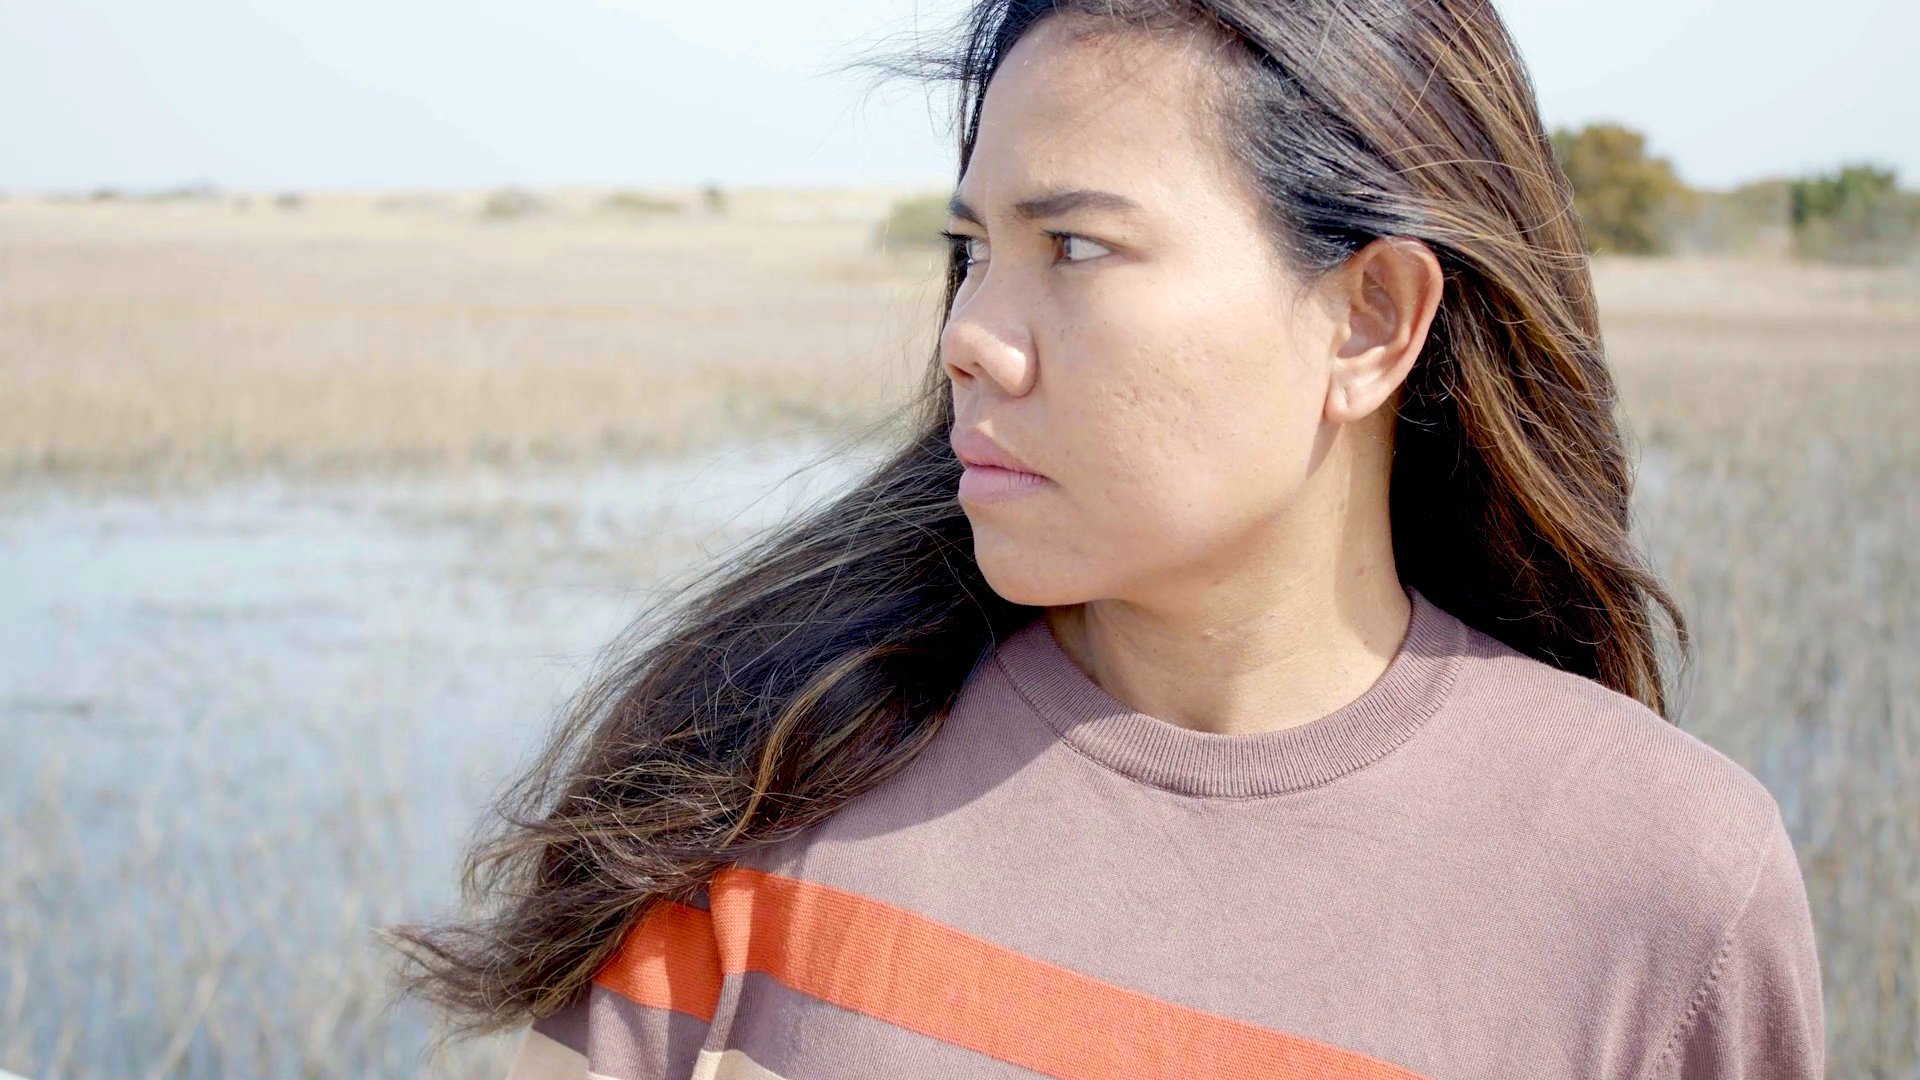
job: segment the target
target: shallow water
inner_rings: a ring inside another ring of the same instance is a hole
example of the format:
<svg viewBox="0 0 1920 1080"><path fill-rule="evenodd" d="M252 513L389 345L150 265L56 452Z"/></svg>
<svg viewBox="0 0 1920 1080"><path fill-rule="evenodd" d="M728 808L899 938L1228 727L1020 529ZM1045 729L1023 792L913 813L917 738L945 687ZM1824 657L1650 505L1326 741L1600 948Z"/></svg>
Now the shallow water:
<svg viewBox="0 0 1920 1080"><path fill-rule="evenodd" d="M384 1013L373 927L437 910L451 902L457 853L482 804L584 679L597 653L677 575L848 481L860 460L823 461L818 445L734 450L692 461L541 474L485 474L335 483L250 482L155 498L65 491L10 492L0 502L0 896L6 896L0 968L0 1066L30 1075L144 1075L174 1060L178 1075L296 1075L323 1061L345 1073L412 1073L426 1037L418 1015Z"/></svg>

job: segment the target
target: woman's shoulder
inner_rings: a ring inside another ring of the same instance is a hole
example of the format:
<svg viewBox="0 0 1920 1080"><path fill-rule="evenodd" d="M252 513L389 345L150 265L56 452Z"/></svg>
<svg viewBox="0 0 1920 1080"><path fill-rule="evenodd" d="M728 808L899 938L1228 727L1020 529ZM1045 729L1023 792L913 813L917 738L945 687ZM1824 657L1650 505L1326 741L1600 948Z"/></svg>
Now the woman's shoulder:
<svg viewBox="0 0 1920 1080"><path fill-rule="evenodd" d="M1553 667L1474 630L1469 637L1468 658L1447 710L1462 724L1510 800L1537 813L1543 842L1561 834L1595 854L1639 869L1671 886L1686 883L1711 894L1740 897L1750 890L1770 845L1786 842L1778 804L1765 786L1740 764L1640 702L1588 678Z"/></svg>
<svg viewBox="0 0 1920 1080"><path fill-rule="evenodd" d="M1780 808L1764 784L1732 759L1628 696L1528 657L1482 636L1461 697L1507 703L1495 721L1509 727L1504 738L1485 741L1494 766L1520 778L1509 789L1540 845L1559 850L1557 883L1582 902L1581 920L1618 946L1618 956L1658 957L1673 970L1661 977L1616 965L1615 976L1636 987L1663 983L1680 996L1643 993L1640 999L1669 1001L1677 1016L1648 1026L1659 1035L1651 1075L1821 1075L1822 1039L1819 965L1804 880Z"/></svg>
<svg viewBox="0 0 1920 1080"><path fill-rule="evenodd" d="M1501 846L1512 853L1516 875L1534 874L1534 897L1564 897L1567 917L1614 959L1608 970L1649 1011L1644 1030L1659 1031L1653 1075L1738 1074L1818 1075L1821 1039L1818 962L1804 881L1778 804L1763 784L1734 760L1625 695L1476 634L1449 708L1453 726L1493 779L1482 794L1506 820Z"/></svg>

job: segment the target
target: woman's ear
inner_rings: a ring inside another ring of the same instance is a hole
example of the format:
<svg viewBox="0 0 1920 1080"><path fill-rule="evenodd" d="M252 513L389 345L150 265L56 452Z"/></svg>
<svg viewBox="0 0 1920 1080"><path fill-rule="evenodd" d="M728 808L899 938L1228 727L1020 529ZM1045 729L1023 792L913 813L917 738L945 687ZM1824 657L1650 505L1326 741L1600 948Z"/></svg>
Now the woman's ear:
<svg viewBox="0 0 1920 1080"><path fill-rule="evenodd" d="M1434 253L1423 242L1403 237L1386 237L1370 242L1325 280L1336 324L1324 416L1329 422L1348 423L1367 418L1389 401L1410 372L1425 343L1442 296L1445 276Z"/></svg>

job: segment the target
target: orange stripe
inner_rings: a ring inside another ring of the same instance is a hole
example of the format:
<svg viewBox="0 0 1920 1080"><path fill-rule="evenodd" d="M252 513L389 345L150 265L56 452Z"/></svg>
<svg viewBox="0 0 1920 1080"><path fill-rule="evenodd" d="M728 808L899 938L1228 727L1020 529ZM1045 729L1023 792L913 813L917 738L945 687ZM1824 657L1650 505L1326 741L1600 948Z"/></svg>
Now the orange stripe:
<svg viewBox="0 0 1920 1080"><path fill-rule="evenodd" d="M722 984L721 965L708 912L678 903L662 903L646 915L627 935L617 952L595 977L593 982L638 1004L686 1013L710 1023L717 1007Z"/></svg>
<svg viewBox="0 0 1920 1080"><path fill-rule="evenodd" d="M818 884L736 868L721 872L711 886L712 927L723 969L729 974L758 971L805 995L1062 1080L1136 1080L1222 1076L1306 1080L1419 1080L1416 1074L1364 1055L1151 998L1005 949L899 908Z"/></svg>

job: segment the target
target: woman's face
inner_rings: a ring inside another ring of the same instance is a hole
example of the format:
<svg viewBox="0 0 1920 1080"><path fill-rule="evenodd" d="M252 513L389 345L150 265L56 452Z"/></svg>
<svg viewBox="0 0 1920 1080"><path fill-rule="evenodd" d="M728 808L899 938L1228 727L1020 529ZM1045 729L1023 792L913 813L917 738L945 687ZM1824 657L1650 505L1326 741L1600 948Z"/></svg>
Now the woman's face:
<svg viewBox="0 0 1920 1080"><path fill-rule="evenodd" d="M940 345L955 405L954 448L968 466L958 494L973 527L977 560L994 590L1014 602L1053 606L1108 599L1141 600L1241 563L1282 529L1324 446L1331 317L1278 256L1256 196L1218 140L1207 102L1214 91L1195 44L1134 32L1094 35L1055 16L1027 33L994 77L983 104L977 142L957 194L950 230L964 240L971 262Z"/></svg>

